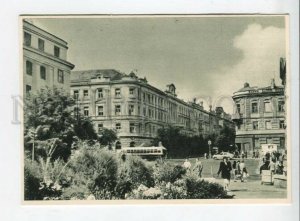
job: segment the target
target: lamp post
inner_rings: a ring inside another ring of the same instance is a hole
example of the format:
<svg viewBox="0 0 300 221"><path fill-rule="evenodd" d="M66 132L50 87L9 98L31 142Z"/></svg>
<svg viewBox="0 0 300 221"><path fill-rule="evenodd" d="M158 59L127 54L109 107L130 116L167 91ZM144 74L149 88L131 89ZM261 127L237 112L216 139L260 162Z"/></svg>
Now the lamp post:
<svg viewBox="0 0 300 221"><path fill-rule="evenodd" d="M211 147L212 141L210 140L208 140L209 150L209 160L211 157Z"/></svg>

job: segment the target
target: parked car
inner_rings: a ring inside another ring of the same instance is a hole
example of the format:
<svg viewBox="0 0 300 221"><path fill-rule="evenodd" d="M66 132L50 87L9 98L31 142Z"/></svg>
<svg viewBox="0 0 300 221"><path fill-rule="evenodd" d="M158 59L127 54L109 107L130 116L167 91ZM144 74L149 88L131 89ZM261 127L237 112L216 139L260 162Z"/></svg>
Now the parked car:
<svg viewBox="0 0 300 221"><path fill-rule="evenodd" d="M223 153L213 155L212 158L216 160L221 160L225 158L225 157L229 157L227 158L231 159L235 156L234 155L228 152L221 152Z"/></svg>

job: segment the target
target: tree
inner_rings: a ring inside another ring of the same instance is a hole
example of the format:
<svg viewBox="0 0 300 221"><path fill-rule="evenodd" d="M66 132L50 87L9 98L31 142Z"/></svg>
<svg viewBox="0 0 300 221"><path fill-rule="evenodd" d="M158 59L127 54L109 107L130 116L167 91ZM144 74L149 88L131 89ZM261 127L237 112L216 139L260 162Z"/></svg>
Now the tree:
<svg viewBox="0 0 300 221"><path fill-rule="evenodd" d="M219 147L221 151L234 151L235 135L235 131L234 129L227 126L224 126L220 132L220 133L221 134L217 135L215 143Z"/></svg>
<svg viewBox="0 0 300 221"><path fill-rule="evenodd" d="M157 144L160 140L162 142L163 146L167 148L168 154L168 156L177 157L185 157L198 156L207 152L206 150L207 148L207 144L201 135L199 136L189 136L185 134L183 134L180 128L176 127L174 127L170 125L170 126L163 128L159 129L157 133L157 136L154 140L153 144Z"/></svg>
<svg viewBox="0 0 300 221"><path fill-rule="evenodd" d="M61 89L56 88L52 89L47 88L40 91L35 95L34 94L28 97L25 101L24 113L25 139L25 150L30 150L33 154L35 150L38 156L45 157L48 148L50 148L48 141L54 138L57 138L57 147L53 155L53 159L60 158L67 160L67 159L71 153L71 148L72 144L77 137L81 139L95 139L97 136L93 128L91 121L83 116L78 111L76 118L73 112L75 103L74 99L67 94Z"/></svg>
<svg viewBox="0 0 300 221"><path fill-rule="evenodd" d="M106 129L108 128L103 128L103 129L99 134L99 138L100 144L105 146L109 146L110 149L111 147L113 142L117 140L118 138L116 132L114 130Z"/></svg>

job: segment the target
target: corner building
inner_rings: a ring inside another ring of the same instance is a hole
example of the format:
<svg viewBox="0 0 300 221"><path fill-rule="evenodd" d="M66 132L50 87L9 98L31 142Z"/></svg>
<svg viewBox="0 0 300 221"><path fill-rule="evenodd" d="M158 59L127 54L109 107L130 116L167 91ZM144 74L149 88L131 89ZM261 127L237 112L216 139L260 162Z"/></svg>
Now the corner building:
<svg viewBox="0 0 300 221"><path fill-rule="evenodd" d="M223 124L234 125L230 119L224 117L223 108L217 112L212 111L210 112L203 110L203 105L195 102L185 102L177 97L176 92L176 88L174 84L167 85L167 91L162 91L150 85L145 78L138 78L133 72L128 75L112 69L98 70L72 71L71 93L77 101L77 106L84 115L91 117L98 132L104 128L113 129L117 131L119 138L114 147L119 149L123 146L130 146L149 145L151 140L155 137L159 128L170 125L182 128L182 132L189 135L201 135L206 136L214 130L220 130ZM212 127L212 123L218 124Z"/></svg>
<svg viewBox="0 0 300 221"><path fill-rule="evenodd" d="M23 21L23 91L25 96L28 93L34 93L45 87L54 88L52 87L63 88L66 92L70 92L70 74L75 65L67 61L67 51L68 49L67 42L56 36L24 20Z"/></svg>
<svg viewBox="0 0 300 221"><path fill-rule="evenodd" d="M260 88L256 87L252 87L247 83L245 83L243 88L233 94L233 99L236 105L236 113L231 117L236 123L236 138L235 142L240 151L246 151L251 154L255 151L260 149L262 144L277 144L280 151L286 149L285 142L286 137L285 106L284 86L276 86L274 80L272 80L270 86Z"/></svg>

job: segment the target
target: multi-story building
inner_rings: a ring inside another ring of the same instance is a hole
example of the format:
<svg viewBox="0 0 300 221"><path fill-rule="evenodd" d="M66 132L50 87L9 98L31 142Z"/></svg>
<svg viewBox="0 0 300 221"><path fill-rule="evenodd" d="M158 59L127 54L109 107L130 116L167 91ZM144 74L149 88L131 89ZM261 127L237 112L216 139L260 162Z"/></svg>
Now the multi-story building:
<svg viewBox="0 0 300 221"><path fill-rule="evenodd" d="M285 135L286 129L285 114L285 105L284 86L276 86L273 78L270 86L260 88L256 87L252 87L247 83L245 83L243 88L234 93L233 98L236 105L236 113L231 117L236 123L236 139L235 141L240 151L246 151L249 153L253 153L253 151L260 150L261 144L277 144L280 149L285 150Z"/></svg>
<svg viewBox="0 0 300 221"><path fill-rule="evenodd" d="M125 146L135 146L143 144L147 145L156 135L158 129L168 125L178 126L182 128L182 132L191 135L197 135L201 134L205 136L211 133L211 122L218 123L214 126L220 129L219 120L212 120L212 118L221 120L220 122L227 122L231 125L234 125L231 120L222 116L222 110L217 113L205 111L202 104L198 104L195 100L188 103L176 97L176 88L174 84L167 85L167 90L163 91L151 86L146 79L138 78L133 72L128 75L111 69L104 70L72 71L71 93L77 101L83 114L90 117L94 123L96 130L100 131L103 127L116 130L120 139L116 144L116 147Z"/></svg>
<svg viewBox="0 0 300 221"><path fill-rule="evenodd" d="M74 65L67 61L67 51L68 49L67 42L56 36L24 20L23 21L23 57L24 55L23 64L23 87L24 95L29 92L33 93L45 87L54 88L52 87L62 88L69 93L70 90L70 75L71 71L74 67Z"/></svg>

